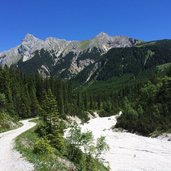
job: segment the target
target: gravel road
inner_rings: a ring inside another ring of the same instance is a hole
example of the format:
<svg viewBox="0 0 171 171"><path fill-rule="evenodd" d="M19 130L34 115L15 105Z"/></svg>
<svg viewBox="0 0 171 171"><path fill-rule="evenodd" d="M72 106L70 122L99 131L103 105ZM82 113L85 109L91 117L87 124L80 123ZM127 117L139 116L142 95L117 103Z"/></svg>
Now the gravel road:
<svg viewBox="0 0 171 171"><path fill-rule="evenodd" d="M33 122L29 122L30 119L26 120L24 120L20 122L24 125L23 126L17 129L8 131L0 134L0 171L30 171L34 170L34 168L32 164L25 160L19 152L14 149L15 143L15 138L24 132L28 130L36 125L37 124Z"/></svg>

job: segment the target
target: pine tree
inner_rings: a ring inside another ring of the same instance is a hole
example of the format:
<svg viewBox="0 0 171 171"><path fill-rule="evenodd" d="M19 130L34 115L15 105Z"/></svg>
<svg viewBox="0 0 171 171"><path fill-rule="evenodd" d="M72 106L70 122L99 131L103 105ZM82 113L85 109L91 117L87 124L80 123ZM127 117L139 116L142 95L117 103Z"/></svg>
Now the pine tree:
<svg viewBox="0 0 171 171"><path fill-rule="evenodd" d="M50 132L56 131L54 130L57 129L59 125L59 114L57 108L57 103L54 96L53 95L50 89L49 89L46 94L44 91L44 98L42 106L43 112L43 117L42 115L44 122L46 122L48 128Z"/></svg>

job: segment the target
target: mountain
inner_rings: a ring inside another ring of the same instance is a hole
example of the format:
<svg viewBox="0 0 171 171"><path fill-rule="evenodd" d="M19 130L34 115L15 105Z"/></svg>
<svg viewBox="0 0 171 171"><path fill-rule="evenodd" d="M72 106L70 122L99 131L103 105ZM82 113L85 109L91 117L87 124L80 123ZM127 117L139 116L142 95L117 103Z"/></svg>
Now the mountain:
<svg viewBox="0 0 171 171"><path fill-rule="evenodd" d="M156 41L143 43L130 48L114 48L110 49L107 53L103 54L97 61L87 67L76 76L73 80L82 84L86 83L86 82L95 80L100 81L106 81L113 78L114 77L121 77L127 74L137 75L137 74L145 72L148 70L153 69L158 66L163 64L170 63L171 61L171 40L158 40L160 41Z"/></svg>
<svg viewBox="0 0 171 171"><path fill-rule="evenodd" d="M130 38L123 36L110 36L105 33L100 33L95 37L89 40L81 41L69 41L50 37L44 40L39 39L30 34L27 34L20 44L16 47L7 51L0 53L0 61L1 65L6 65L10 66L17 67L25 73L34 73L39 72L43 77L50 76L56 76L63 79L70 79L74 81L79 84L84 84L95 80L100 81L106 81L115 77L120 77L126 74L131 74L135 75L145 71L153 68L159 65L171 62L171 40L164 40L145 42L140 41L136 39Z"/></svg>
<svg viewBox="0 0 171 171"><path fill-rule="evenodd" d="M100 33L95 37L89 40L81 41L69 41L50 37L44 40L39 39L28 33L22 41L21 44L16 47L4 52L0 52L0 64L4 66L4 65L13 66L13 65L18 67L25 72L38 72L45 76L50 75L56 75L60 77L65 79L69 79L73 78L79 74L82 70L91 64L95 63L101 55L107 53L110 49L115 48L121 48L132 47L138 44L141 41L123 36L110 36L105 33Z"/></svg>

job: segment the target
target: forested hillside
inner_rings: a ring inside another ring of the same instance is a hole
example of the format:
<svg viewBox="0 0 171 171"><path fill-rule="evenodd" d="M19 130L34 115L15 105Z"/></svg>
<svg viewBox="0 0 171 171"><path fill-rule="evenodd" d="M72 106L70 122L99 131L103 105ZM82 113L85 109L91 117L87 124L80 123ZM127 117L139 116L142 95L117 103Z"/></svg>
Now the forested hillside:
<svg viewBox="0 0 171 171"><path fill-rule="evenodd" d="M52 78L48 79L42 79L42 77L37 74L33 75L26 75L17 70L11 69L10 69L6 67L4 69L0 68L0 93L1 115L1 119L0 123L1 127L5 127L4 126L8 127L9 126L4 123L6 123L8 119L4 119L9 117L15 119L13 120L17 120L20 118L25 118L37 116L41 115L42 107L41 105L42 101L45 97L48 90L51 90L57 100L58 109L60 112L61 116L65 117L64 113L71 111L75 102L72 100L72 88L69 83Z"/></svg>
<svg viewBox="0 0 171 171"><path fill-rule="evenodd" d="M99 64L103 62L103 66L94 74L95 77L89 82L83 85L80 89L85 95L89 95L90 109L98 109L103 116L116 113L120 110L123 111L123 115L118 120L117 127L121 127L133 132L137 132L143 135L150 135L151 133L158 134L162 132L170 131L171 126L170 123L171 112L170 105L171 101L170 96L171 92L170 77L171 55L170 47L171 45L169 40L164 40L162 41L146 43L138 47L130 48L113 49L101 58ZM80 76L76 79L82 80ZM84 71L82 77L85 78Z"/></svg>
<svg viewBox="0 0 171 171"><path fill-rule="evenodd" d="M106 116L118 113L120 111L124 112L119 118L116 127L121 127L132 132L136 132L148 136L152 133L156 135L164 132L171 131L171 107L170 109L171 103L171 64L169 63L167 64L161 65L151 70L147 70L136 75L130 74L125 75L121 77L115 77L109 80L105 81L97 81L92 84L86 85L80 89L82 96L79 97L83 99L83 101L88 102L86 106L84 106L84 109L91 110L98 110L101 116Z"/></svg>
<svg viewBox="0 0 171 171"><path fill-rule="evenodd" d="M110 50L105 54L100 57L99 58L96 62L91 65L90 65L77 75L73 80L82 84L84 84L88 82L89 81L95 81L93 80L102 81L106 81L113 78L114 77L120 77L125 75L126 74L131 74L136 75L140 73L153 68L159 65L171 62L171 40L160 40L162 41L149 42L139 45L135 47L123 48L114 48Z"/></svg>
<svg viewBox="0 0 171 171"><path fill-rule="evenodd" d="M149 80L146 84L142 85L140 89L131 95L129 95L123 99L123 114L118 120L117 127L121 127L126 129L132 132L137 132L143 135L157 135L163 132L170 132L171 130L171 72L171 68L170 66L170 71L168 71L167 75L163 77L153 77L155 78Z"/></svg>
<svg viewBox="0 0 171 171"><path fill-rule="evenodd" d="M77 135L78 140L71 138L70 140L64 139L64 130L67 126L63 119L66 119L66 115L78 115L83 120L87 118L83 108L79 107L80 101L78 93L73 91L71 83L65 81L61 81L53 77L44 79L38 74L32 75L26 75L17 70L6 68L0 69L0 132L11 128L11 124L15 124L20 119L38 116L39 118L38 124L33 132L26 134L25 143L29 142L27 146L22 144L22 140L18 142L18 149L24 151L26 156L30 160L35 164L36 169L40 169L46 170L54 168L56 169L69 170L71 169L80 171L89 169L93 171L99 169L105 171L109 170L96 159L92 157L94 153L85 154L78 148L77 143L89 143L93 137L92 135L88 133L82 134L78 132L73 133L73 135ZM78 128L73 131L79 131ZM65 163L69 163L66 167ZM71 143L76 141L76 144Z"/></svg>

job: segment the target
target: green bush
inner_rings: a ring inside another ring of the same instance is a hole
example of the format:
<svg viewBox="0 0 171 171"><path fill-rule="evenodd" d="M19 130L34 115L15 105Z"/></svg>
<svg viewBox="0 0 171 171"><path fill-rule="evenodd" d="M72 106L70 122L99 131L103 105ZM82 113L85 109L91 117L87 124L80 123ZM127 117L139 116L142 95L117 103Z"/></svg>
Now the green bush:
<svg viewBox="0 0 171 171"><path fill-rule="evenodd" d="M50 139L50 144L56 149L58 150L60 155L64 155L66 153L66 149L65 140L62 135L63 134L61 134L58 132L54 133L56 134L49 134L48 137L49 141Z"/></svg>
<svg viewBox="0 0 171 171"><path fill-rule="evenodd" d="M50 142L46 139L43 139L43 138L39 140L34 144L34 153L43 154L51 154L55 151L54 150L49 143Z"/></svg>
<svg viewBox="0 0 171 171"><path fill-rule="evenodd" d="M47 130L48 132L47 127L47 126L44 122L40 121L39 121L36 131L36 133L42 137L46 136L48 134Z"/></svg>
<svg viewBox="0 0 171 171"><path fill-rule="evenodd" d="M100 164L91 157L92 156L87 156L86 159L86 167L87 171L99 171L98 165Z"/></svg>

